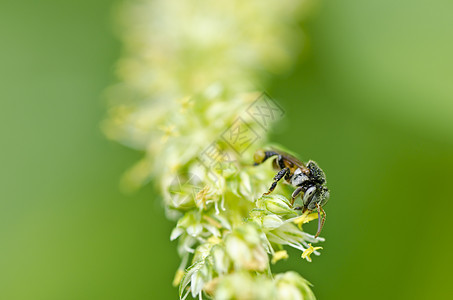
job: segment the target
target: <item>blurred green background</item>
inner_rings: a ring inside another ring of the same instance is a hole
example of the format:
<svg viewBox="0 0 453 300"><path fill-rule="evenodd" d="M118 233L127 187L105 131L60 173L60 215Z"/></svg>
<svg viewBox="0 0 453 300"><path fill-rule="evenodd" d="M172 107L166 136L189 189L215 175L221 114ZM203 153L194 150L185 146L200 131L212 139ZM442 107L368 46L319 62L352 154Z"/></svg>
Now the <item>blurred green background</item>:
<svg viewBox="0 0 453 300"><path fill-rule="evenodd" d="M309 39L299 62L290 73L275 79L268 91L287 110L286 118L273 134L272 139L301 154L302 159L316 159L326 172L333 197L326 207L328 218L323 233L326 238L323 253L310 264L293 255L291 259L276 266L276 270L296 269L312 283L318 299L447 299L452 297L452 205L450 189L453 178L453 1L432 1L346 0L321 2L315 14L303 23ZM111 13L115 0L42 1L2 1L0 12L0 98L1 145L0 166L0 299L177 299L177 291L170 285L178 262L175 245L168 240L173 223L166 220L157 193L149 185L133 196L124 196L118 189L119 176L141 155L105 139L98 128L106 110L101 96L105 88L114 81L114 64L120 54L120 44L113 34Z"/></svg>

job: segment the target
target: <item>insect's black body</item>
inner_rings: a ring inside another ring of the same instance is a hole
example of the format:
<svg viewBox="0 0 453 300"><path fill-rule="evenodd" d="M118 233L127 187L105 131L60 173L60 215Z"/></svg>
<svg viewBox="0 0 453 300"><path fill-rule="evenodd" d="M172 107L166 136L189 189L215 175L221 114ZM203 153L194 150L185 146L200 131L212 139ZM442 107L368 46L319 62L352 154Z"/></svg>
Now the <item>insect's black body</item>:
<svg viewBox="0 0 453 300"><path fill-rule="evenodd" d="M314 161L309 161L306 165L291 155L277 150L265 151L260 150L256 152L254 157L255 165L259 165L272 157L276 157L273 161L274 168L279 170L275 176L272 184L269 190L265 195L270 194L275 188L278 182L283 178L291 185L297 187L292 194L291 206L296 198L300 193L303 206L293 208L304 212L307 211L317 210L319 219L317 236L318 236L324 223L326 214L322 208L326 203L330 195L328 188L325 186L326 180L325 174ZM323 218L321 223L320 213L323 212Z"/></svg>

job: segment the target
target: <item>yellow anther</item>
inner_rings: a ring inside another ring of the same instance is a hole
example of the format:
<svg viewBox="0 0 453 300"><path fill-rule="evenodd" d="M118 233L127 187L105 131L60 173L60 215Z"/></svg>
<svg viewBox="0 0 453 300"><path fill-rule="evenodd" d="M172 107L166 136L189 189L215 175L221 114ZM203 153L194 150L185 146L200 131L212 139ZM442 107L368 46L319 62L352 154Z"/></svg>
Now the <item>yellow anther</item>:
<svg viewBox="0 0 453 300"><path fill-rule="evenodd" d="M301 256L302 258L307 260L307 261L311 262L312 260L310 256L313 252L317 250L322 249L322 247L314 247L310 244L309 243L309 248L304 251Z"/></svg>
<svg viewBox="0 0 453 300"><path fill-rule="evenodd" d="M275 252L272 258L271 262L274 264L280 260L289 258L288 257L288 254L286 250L283 250Z"/></svg>

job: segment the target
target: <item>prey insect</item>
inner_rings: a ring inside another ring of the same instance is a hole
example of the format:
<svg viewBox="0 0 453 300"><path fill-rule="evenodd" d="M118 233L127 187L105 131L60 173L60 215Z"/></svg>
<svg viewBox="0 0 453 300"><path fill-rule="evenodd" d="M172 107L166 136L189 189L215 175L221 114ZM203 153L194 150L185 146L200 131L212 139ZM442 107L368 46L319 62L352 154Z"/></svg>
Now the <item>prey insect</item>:
<svg viewBox="0 0 453 300"><path fill-rule="evenodd" d="M279 181L284 178L288 183L296 188L292 194L291 203L293 207L296 197L300 195L302 202L302 206L294 207L295 210L302 210L302 212L311 211L317 211L318 215L318 229L315 237L318 237L326 219L326 214L322 207L327 203L330 193L326 185L326 178L324 173L315 162L310 160L306 165L293 156L284 152L277 150L272 150L268 151L258 150L254 156L254 164L255 166L263 163L270 158L275 157L272 163L275 170L279 170L273 179L274 180L268 191L264 195L270 194L276 187Z"/></svg>

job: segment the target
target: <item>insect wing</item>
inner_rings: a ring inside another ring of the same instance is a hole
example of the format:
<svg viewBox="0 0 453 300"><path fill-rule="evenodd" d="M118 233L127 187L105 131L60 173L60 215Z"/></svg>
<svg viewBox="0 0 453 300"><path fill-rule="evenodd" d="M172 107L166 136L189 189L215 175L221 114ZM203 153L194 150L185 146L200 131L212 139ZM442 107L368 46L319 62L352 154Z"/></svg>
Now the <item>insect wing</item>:
<svg viewBox="0 0 453 300"><path fill-rule="evenodd" d="M276 149L271 149L282 156L283 158L284 159L290 162L296 166L302 169L306 169L307 168L304 163L303 163L298 159L294 156L286 152Z"/></svg>

